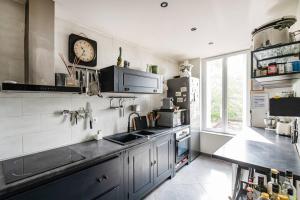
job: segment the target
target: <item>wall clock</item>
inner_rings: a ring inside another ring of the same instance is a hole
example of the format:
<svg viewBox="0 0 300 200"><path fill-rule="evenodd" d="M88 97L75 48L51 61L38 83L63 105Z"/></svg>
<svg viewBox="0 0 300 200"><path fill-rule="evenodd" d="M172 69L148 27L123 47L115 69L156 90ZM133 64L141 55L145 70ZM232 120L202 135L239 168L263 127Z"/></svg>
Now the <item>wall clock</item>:
<svg viewBox="0 0 300 200"><path fill-rule="evenodd" d="M69 62L72 63L76 60L74 58L79 59L79 65L94 67L97 65L97 42L88 38L78 35L74 34L70 34L69 37L69 53L68 58L69 56Z"/></svg>

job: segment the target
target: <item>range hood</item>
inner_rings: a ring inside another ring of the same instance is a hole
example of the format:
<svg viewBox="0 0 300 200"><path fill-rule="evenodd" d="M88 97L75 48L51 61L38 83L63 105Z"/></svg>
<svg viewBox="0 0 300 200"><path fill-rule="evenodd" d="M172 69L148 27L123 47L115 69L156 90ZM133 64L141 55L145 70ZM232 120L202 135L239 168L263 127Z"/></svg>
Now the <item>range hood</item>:
<svg viewBox="0 0 300 200"><path fill-rule="evenodd" d="M24 51L24 78L26 84L2 83L2 91L29 91L40 92L44 91L49 92L76 92L81 90L77 87L59 87L55 86L54 51L54 36L55 32L54 28L55 18L55 4L53 0L26 0L25 13L25 28Z"/></svg>

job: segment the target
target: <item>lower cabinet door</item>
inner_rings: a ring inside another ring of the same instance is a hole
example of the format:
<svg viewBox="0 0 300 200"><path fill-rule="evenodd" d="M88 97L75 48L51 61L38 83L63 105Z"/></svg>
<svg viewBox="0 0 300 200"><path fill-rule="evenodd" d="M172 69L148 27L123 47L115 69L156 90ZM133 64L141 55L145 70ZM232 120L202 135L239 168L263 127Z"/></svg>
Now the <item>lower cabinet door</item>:
<svg viewBox="0 0 300 200"><path fill-rule="evenodd" d="M171 139L169 135L168 135L157 139L154 143L154 162L153 160L154 166L154 184L159 183L163 181L170 176L171 176L172 170L172 155L173 155L171 151L172 150Z"/></svg>
<svg viewBox="0 0 300 200"><path fill-rule="evenodd" d="M153 184L153 172L152 153L153 155L152 148L152 144L146 144L136 149L129 151L129 186L128 184L129 199L141 199L141 197L147 193L152 188Z"/></svg>
<svg viewBox="0 0 300 200"><path fill-rule="evenodd" d="M115 157L102 163L78 172L71 175L38 187L8 199L11 200L65 200L69 199L76 200L89 200L94 199L109 191L113 188L118 187L122 183L123 169L122 160L121 156L119 157Z"/></svg>
<svg viewBox="0 0 300 200"><path fill-rule="evenodd" d="M121 191L119 186L114 188L110 191L109 191L106 193L95 199L96 200L118 200L122 199L121 195Z"/></svg>

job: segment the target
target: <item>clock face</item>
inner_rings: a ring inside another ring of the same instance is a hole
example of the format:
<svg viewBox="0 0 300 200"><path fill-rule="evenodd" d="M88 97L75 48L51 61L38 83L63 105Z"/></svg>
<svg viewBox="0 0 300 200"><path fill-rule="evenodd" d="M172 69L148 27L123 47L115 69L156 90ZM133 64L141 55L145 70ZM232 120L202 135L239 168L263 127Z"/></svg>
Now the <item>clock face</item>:
<svg viewBox="0 0 300 200"><path fill-rule="evenodd" d="M77 58L84 62L91 62L95 57L95 51L93 47L88 41L81 39L82 40L77 40L74 45L74 52Z"/></svg>

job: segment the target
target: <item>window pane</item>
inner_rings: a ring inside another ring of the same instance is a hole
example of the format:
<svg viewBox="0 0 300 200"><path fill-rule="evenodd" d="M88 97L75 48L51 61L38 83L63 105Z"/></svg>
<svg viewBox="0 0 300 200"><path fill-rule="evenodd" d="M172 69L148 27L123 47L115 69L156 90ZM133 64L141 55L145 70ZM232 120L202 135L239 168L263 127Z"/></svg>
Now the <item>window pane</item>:
<svg viewBox="0 0 300 200"><path fill-rule="evenodd" d="M206 116L206 128L221 128L223 127L222 118L222 59L218 59L216 60L208 61L206 65L206 69L207 73L206 74L206 107L207 105L206 111L207 109Z"/></svg>
<svg viewBox="0 0 300 200"><path fill-rule="evenodd" d="M227 119L228 117L227 126L228 132L232 132L241 130L243 126L243 120L244 96L246 80L247 58L247 54L241 54L233 56L227 58Z"/></svg>

